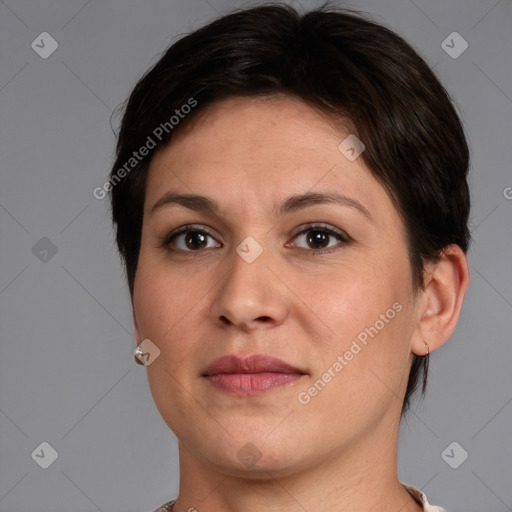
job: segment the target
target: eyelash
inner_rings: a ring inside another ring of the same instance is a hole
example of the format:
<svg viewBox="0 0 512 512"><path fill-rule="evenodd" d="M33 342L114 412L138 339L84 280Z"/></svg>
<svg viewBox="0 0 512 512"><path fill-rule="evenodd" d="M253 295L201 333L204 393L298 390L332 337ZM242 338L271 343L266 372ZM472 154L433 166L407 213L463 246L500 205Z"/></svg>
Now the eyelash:
<svg viewBox="0 0 512 512"><path fill-rule="evenodd" d="M203 252L203 250L192 250L174 249L170 248L170 244L180 235L192 232L204 233L212 238L215 238L210 230L204 226L190 224L181 227L167 235L164 239L162 245L168 252L173 253L191 254L196 253ZM293 240L299 236L307 233L311 231L318 231L338 239L342 245L348 245L353 242L352 238L342 231L335 230L324 223L312 223L303 227L300 231L293 235ZM311 253L313 255L331 253L339 249L339 243L335 246L330 248L313 249L297 248L300 250Z"/></svg>

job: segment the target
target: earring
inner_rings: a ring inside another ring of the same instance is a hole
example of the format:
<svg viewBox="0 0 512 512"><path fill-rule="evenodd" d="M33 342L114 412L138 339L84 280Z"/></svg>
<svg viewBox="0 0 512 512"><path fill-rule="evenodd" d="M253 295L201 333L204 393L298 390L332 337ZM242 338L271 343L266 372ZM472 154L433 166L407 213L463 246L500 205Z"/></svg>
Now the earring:
<svg viewBox="0 0 512 512"><path fill-rule="evenodd" d="M423 393L425 393L427 383L427 379L429 366L429 347L427 343L425 341L426 354L422 357L426 358L424 359L423 376Z"/></svg>
<svg viewBox="0 0 512 512"><path fill-rule="evenodd" d="M143 351L140 347L136 347L134 351L134 359L136 363L140 365L144 365L144 363L140 360L138 356L142 356L143 355Z"/></svg>

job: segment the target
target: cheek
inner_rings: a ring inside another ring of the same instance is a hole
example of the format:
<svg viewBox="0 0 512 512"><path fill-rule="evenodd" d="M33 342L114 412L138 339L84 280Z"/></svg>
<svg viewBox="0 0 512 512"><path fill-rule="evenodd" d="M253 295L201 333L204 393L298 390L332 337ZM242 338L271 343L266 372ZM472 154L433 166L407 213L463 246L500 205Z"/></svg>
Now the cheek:
<svg viewBox="0 0 512 512"><path fill-rule="evenodd" d="M330 330L331 334L324 344L318 347L322 353L321 362L328 369L341 355L347 362L342 371L344 378L337 381L346 380L343 385L354 386L362 389L378 382L379 377L393 389L397 388L407 367L412 320L412 310L408 306L410 289L407 284L408 274L395 271L391 264L378 264L345 274L331 281L326 293L316 295L314 309L320 312Z"/></svg>
<svg viewBox="0 0 512 512"><path fill-rule="evenodd" d="M189 276L185 276L178 270L170 268L164 263L141 253L135 281L134 296L134 305L139 323L148 330L147 337L151 334L156 338L161 338L172 326L176 325L183 319L193 303L197 303L201 298L200 290Z"/></svg>
<svg viewBox="0 0 512 512"><path fill-rule="evenodd" d="M372 266L364 266L360 264L332 274L330 279L323 279L323 293L317 292L313 297L315 310L323 313L336 338L345 338L353 336L359 331L372 324L391 306L396 298L396 292L395 287L376 272Z"/></svg>
<svg viewBox="0 0 512 512"><path fill-rule="evenodd" d="M334 327L337 336L334 341L322 347L318 359L321 363L318 368L308 387L302 390L301 400L311 400L304 410L309 414L311 421L323 425L326 421L333 426L332 436L336 437L342 434L348 436L366 426L375 424L378 418L382 418L391 410L399 409L407 378L408 365L407 334L408 325L406 308L398 301L394 302L387 300L377 301L351 315L350 307L337 317L337 322Z"/></svg>
<svg viewBox="0 0 512 512"><path fill-rule="evenodd" d="M186 278L177 272L170 273L164 266L149 263L145 258L141 258L137 272L133 299L134 311L141 339L149 339L160 349L163 365L148 366L149 372L163 366L174 371L188 355L187 351L191 349L188 344L180 342L186 333L190 333L193 328L191 321L195 308L199 306L206 292L204 288L196 286L190 278Z"/></svg>
<svg viewBox="0 0 512 512"><path fill-rule="evenodd" d="M150 339L160 350L160 355L147 369L148 381L155 404L163 417L173 431L179 431L180 425L193 423L193 418L187 418L193 409L187 401L188 394L182 391L190 387L189 379L193 373L189 362L194 361L194 345L187 342L194 331L193 315L207 289L198 285L178 272L170 272L166 266L151 260L141 252L135 283L133 300L134 308L141 339ZM178 409L180 412L179 419L175 413Z"/></svg>

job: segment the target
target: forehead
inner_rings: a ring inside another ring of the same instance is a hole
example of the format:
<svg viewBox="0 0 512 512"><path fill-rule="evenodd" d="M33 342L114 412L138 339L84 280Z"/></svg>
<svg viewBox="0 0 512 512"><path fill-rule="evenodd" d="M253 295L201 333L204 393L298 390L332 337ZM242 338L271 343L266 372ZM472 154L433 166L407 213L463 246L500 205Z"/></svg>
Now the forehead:
<svg viewBox="0 0 512 512"><path fill-rule="evenodd" d="M178 131L170 146L178 146L183 155L194 155L197 159L197 142L200 141L201 156L214 160L218 158L235 157L248 162L265 160L265 153L270 152L269 157L279 157L284 160L295 159L309 154L316 159L324 156L328 143L334 151L343 137L354 131L351 121L339 120L336 124L334 118L319 111L298 98L281 95L269 97L234 97L222 100L206 107L182 131ZM286 139L286 145L281 144Z"/></svg>
<svg viewBox="0 0 512 512"><path fill-rule="evenodd" d="M334 122L331 117L320 112L299 99L281 96L272 98L230 98L207 107L182 131L178 132L170 144L155 154L150 166L146 194L146 211L169 189L178 190L182 193L201 194L218 197L219 202L246 209L251 205L271 206L284 196L312 191L332 191L352 196L360 202L387 207L393 207L386 192L367 169L361 157L351 161L340 151L339 146L351 133L350 128Z"/></svg>

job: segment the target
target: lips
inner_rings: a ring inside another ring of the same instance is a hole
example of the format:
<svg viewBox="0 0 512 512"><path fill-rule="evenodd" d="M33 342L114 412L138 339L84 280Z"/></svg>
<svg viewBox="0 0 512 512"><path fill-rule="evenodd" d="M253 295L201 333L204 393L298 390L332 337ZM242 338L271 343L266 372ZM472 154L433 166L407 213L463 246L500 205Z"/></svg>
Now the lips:
<svg viewBox="0 0 512 512"><path fill-rule="evenodd" d="M304 374L306 373L297 368L290 365L279 359L263 355L257 355L246 357L240 357L233 355L221 357L213 361L203 372L203 376L209 376L221 374L254 374L268 372L273 373L296 374Z"/></svg>
<svg viewBox="0 0 512 512"><path fill-rule="evenodd" d="M259 394L290 384L302 378L306 373L298 368L292 366L279 359L263 355L255 355L247 357L241 357L232 355L222 357L215 360L205 369L202 375L215 389L231 395L248 396Z"/></svg>

